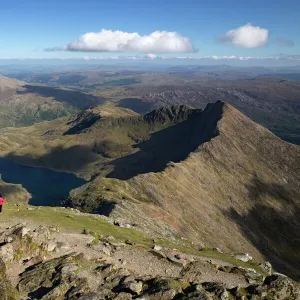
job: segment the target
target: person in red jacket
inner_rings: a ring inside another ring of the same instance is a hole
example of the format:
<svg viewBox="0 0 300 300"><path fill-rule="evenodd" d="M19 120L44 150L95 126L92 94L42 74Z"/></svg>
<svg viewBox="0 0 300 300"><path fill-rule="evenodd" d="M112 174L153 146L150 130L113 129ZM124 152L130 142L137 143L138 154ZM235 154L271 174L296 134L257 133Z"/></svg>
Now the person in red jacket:
<svg viewBox="0 0 300 300"><path fill-rule="evenodd" d="M6 200L6 198L3 198L1 194L0 195L0 213L2 213L2 207L4 203Z"/></svg>

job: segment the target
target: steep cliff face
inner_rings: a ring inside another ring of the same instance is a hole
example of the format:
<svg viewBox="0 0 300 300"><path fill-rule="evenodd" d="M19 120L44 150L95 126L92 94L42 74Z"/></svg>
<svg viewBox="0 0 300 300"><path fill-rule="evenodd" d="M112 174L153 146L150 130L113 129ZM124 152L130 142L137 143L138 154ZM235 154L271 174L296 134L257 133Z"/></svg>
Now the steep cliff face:
<svg viewBox="0 0 300 300"><path fill-rule="evenodd" d="M281 269L299 276L299 244L300 236L297 229L300 225L297 215L300 209L300 148L281 140L266 129L253 122L233 107L220 102L209 106L201 113L191 118L170 128L173 138L178 137L176 144L189 149L183 156L177 157L160 170L149 168L147 172L134 172L134 176L118 177L116 167L109 178L98 177L90 183L72 192L69 204L80 209L104 213L128 223L134 224L146 231L160 235L180 235L204 246L215 247L219 246L229 250L242 251L249 249L258 256L265 256ZM183 136L189 138L180 144L180 136L175 129L185 124L190 124L189 130L185 130ZM128 170L136 163L132 160L123 171L129 174ZM152 161L153 166L159 156L157 152Z"/></svg>

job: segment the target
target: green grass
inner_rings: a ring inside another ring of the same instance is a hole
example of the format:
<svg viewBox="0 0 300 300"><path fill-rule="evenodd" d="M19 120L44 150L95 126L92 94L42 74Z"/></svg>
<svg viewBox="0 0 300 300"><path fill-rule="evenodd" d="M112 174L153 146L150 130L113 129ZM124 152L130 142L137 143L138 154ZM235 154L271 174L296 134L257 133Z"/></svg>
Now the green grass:
<svg viewBox="0 0 300 300"><path fill-rule="evenodd" d="M38 224L44 224L50 226L59 226L61 230L69 232L82 232L86 228L89 230L104 236L111 235L117 239L124 240L128 239L134 242L150 244L151 240L148 236L141 232L130 228L124 228L113 225L99 217L91 215L78 215L69 209L48 207L42 207L38 209L28 210L26 205L16 206L9 204L5 204L4 211L1 216L1 220L16 218L20 219L22 221L30 220Z"/></svg>

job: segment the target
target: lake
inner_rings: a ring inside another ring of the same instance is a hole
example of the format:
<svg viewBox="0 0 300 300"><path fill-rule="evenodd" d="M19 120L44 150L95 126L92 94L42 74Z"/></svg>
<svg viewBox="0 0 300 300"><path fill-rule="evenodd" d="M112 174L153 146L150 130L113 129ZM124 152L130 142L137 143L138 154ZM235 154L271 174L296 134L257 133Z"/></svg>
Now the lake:
<svg viewBox="0 0 300 300"><path fill-rule="evenodd" d="M51 205L59 205L61 199L66 198L71 190L80 186L88 182L70 173L56 171L40 167L25 166L5 158L0 158L0 173L3 181L14 184L20 184L33 196L29 201L29 205L36 205L40 206Z"/></svg>

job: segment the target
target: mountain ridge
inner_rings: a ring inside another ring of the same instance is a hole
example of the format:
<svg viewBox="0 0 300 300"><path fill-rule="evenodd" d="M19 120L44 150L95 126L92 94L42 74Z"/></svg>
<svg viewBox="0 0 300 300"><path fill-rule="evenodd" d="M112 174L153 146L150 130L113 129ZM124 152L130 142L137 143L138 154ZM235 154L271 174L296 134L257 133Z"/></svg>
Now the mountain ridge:
<svg viewBox="0 0 300 300"><path fill-rule="evenodd" d="M72 191L68 204L76 208L93 211L93 206L99 204L100 210L110 209L108 215L139 227L146 231L167 236L180 235L200 244L211 247L221 246L225 249L242 251L249 248L259 257L266 257L282 269L299 277L294 265L300 253L294 251L295 244L288 239L298 235L296 228L288 225L290 217L284 210L288 207L295 215L299 208L300 148L281 140L268 130L250 120L230 105L219 102L222 112L222 117L217 124L219 134L207 142L202 143L197 150L189 154L185 160L177 163L171 163L163 170L157 173L149 173L141 174L126 180L98 177L91 183ZM270 211L285 227L286 237L277 237L272 234L271 226L277 226L271 219ZM256 213L256 219L262 219L265 227L258 230L256 226L262 226L261 222L256 224L251 215ZM259 240L265 235L265 245ZM284 239L285 247L280 246Z"/></svg>

